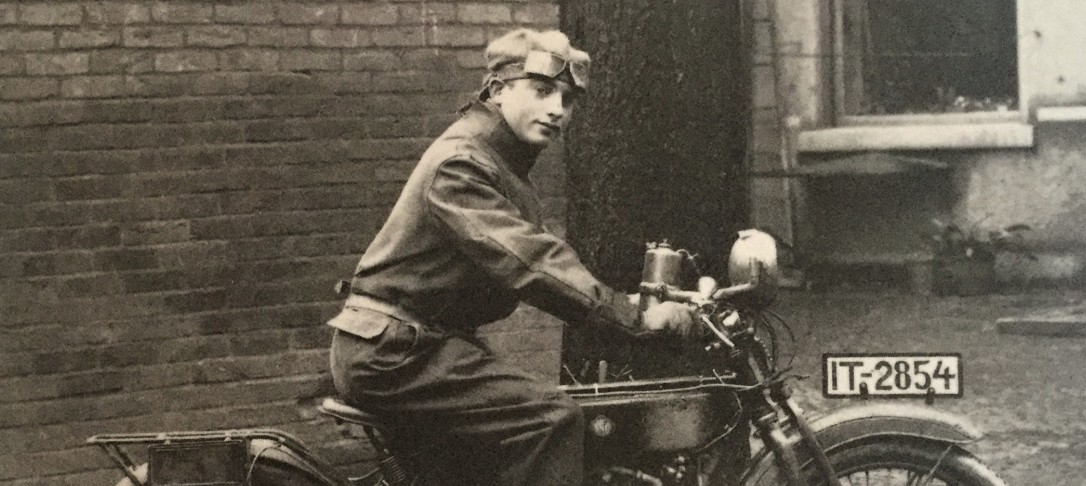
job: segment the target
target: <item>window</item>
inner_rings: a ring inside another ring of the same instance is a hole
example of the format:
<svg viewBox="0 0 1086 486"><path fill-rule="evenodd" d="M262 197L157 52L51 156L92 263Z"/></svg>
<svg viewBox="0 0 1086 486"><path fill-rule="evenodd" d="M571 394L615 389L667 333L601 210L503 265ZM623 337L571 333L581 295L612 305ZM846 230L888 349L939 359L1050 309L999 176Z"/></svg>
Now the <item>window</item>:
<svg viewBox="0 0 1086 486"><path fill-rule="evenodd" d="M839 0L836 4L841 10L838 23L835 97L840 124L867 124L879 119L907 121L923 114L927 120L945 115L957 114L947 118L985 119L990 118L1004 120L1017 115L1020 108L1017 57L1016 13L1015 0Z"/></svg>

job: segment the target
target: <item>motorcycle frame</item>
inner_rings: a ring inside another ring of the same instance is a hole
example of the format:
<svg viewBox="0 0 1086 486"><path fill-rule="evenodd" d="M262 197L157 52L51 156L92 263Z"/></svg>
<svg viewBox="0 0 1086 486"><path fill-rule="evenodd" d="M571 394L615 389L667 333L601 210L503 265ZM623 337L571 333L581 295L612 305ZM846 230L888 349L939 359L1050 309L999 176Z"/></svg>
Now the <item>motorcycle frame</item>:
<svg viewBox="0 0 1086 486"><path fill-rule="evenodd" d="M841 408L811 420L808 425L823 451L830 452L856 442L878 437L898 437L928 440L944 444L948 447L960 447L980 440L982 435L976 427L964 418L926 406L907 404L872 403ZM148 484L135 472L136 462L122 449L126 446L139 445L220 442L230 440L247 441L250 458L256 458L272 450L276 455L270 458L304 471L330 486L347 486L355 482L336 473L334 469L309 451L303 443L289 434L273 429L240 429L221 431L181 431L177 432L97 435L87 440L88 444L100 447L135 485ZM810 449L803 445L803 437L795 433L788 435L777 426L777 433L767 434L768 419L759 429L764 447L752 456L740 484L752 485L771 469L786 469L794 472L793 478L799 479L799 472L816 461ZM618 388L638 385L651 387L683 385L712 386L710 379L646 380L642 383L603 384L597 388L603 393L610 393ZM759 418L751 417L757 427ZM797 414L796 419L807 421Z"/></svg>
<svg viewBox="0 0 1086 486"><path fill-rule="evenodd" d="M774 365L756 336L754 329L750 326L732 336L738 344L731 350L731 359L745 364L739 374L741 382L758 390L759 396L748 400L753 411L753 421L766 448L772 452L789 486L804 486L805 482L802 478L803 465L799 462L796 449L801 447L808 452L824 481L830 486L841 486L839 481L816 434L791 398L792 392L786 377L778 376ZM781 423L792 424L799 434L794 447L782 428Z"/></svg>
<svg viewBox="0 0 1086 486"><path fill-rule="evenodd" d="M633 396L639 393L668 393L715 388L731 389L736 392L751 424L755 426L765 447L750 458L741 484L753 484L772 467L780 470L790 486L803 486L802 471L813 464L828 485L839 485L826 453L857 441L875 437L900 437L930 440L955 448L981 439L979 430L963 418L928 407L893 404L875 404L845 407L808 422L791 399L787 378L778 374L752 331L732 334L737 345L720 351L729 363L738 364L735 374L633 381L558 387L575 397ZM88 439L88 443L101 447L134 484L146 484L136 476L134 461L122 451L122 446L140 444L162 444L206 441L246 440L253 461L270 450L277 453L273 459L308 473L328 485L354 485L356 480L340 477L332 468L310 452L302 442L283 432L269 429L243 429L241 430L99 435ZM707 449L729 433L734 424L716 434L703 446L676 455L695 455Z"/></svg>
<svg viewBox="0 0 1086 486"><path fill-rule="evenodd" d="M771 300L760 288L776 289L771 282L776 263L775 254L768 265L758 258L750 258L749 282L718 289L715 283L696 292L684 291L662 282L641 282L642 303L650 298L694 304L701 309L704 322L720 341L706 349L717 349L725 363L738 364L735 375L707 377L686 377L668 380L649 380L560 388L574 396L598 397L605 394L624 395L659 392L671 393L708 388L725 388L736 392L741 407L736 420L748 420L757 430L764 447L749 459L741 484L754 484L772 468L782 472L790 486L804 486L802 472L813 464L828 485L837 486L839 482L826 454L856 442L876 437L890 437L926 440L945 445L947 450L980 440L981 433L965 419L937 410L910 405L875 404L841 408L809 422L792 400L788 383L756 336L754 327L748 324L745 329L737 325L740 314L748 318L748 310L756 314ZM86 442L100 447L133 484L146 485L134 461L123 449L129 445L175 444L192 445L231 442L246 443L251 472L258 459L265 457L285 464L331 486L353 484L384 468L380 467L360 478L342 478L332 467L310 452L302 442L281 431L269 429L238 429L240 430L95 435ZM738 425L739 421L712 435L707 442L691 450L675 451L676 457L704 452L724 438ZM380 445L373 426L363 424L366 434L386 459L395 460L388 450ZM734 298L727 319L716 313L717 304ZM689 484L697 474L686 476L682 483ZM642 471L628 470L639 477ZM651 483L662 483L655 477Z"/></svg>

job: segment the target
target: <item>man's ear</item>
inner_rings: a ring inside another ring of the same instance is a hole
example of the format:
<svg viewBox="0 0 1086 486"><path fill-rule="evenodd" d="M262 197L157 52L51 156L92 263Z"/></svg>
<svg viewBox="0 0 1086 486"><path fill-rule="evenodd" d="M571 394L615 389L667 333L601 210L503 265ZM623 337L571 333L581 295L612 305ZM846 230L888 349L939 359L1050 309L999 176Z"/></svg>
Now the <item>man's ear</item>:
<svg viewBox="0 0 1086 486"><path fill-rule="evenodd" d="M496 105L500 105L501 102L499 101L498 97L503 91L507 84L503 81L498 79L492 79L487 87L489 96L489 100Z"/></svg>

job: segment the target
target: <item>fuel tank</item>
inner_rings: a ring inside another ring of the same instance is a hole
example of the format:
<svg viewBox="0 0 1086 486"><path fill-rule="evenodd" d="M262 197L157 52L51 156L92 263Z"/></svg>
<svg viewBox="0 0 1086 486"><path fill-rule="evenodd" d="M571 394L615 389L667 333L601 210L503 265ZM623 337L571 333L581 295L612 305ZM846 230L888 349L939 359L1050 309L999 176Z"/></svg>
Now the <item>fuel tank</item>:
<svg viewBox="0 0 1086 486"><path fill-rule="evenodd" d="M693 450L707 444L737 422L740 408L735 394L721 386L715 378L687 377L585 385L571 385L562 388L582 406L586 423L586 450L596 459L631 457L643 454L669 453Z"/></svg>

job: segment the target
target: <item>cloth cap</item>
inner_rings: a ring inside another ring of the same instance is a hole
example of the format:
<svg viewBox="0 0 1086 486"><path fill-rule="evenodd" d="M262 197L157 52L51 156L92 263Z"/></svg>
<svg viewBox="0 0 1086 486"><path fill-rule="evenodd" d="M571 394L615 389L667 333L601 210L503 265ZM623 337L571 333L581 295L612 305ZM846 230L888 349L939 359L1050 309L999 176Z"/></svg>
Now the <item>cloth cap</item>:
<svg viewBox="0 0 1086 486"><path fill-rule="evenodd" d="M483 86L478 98L485 101L489 96L488 87L493 80L509 80L525 77L524 63L530 52L537 51L549 53L569 63L576 63L587 68L591 62L590 56L584 51L572 47L567 36L560 31L554 30L540 32L532 29L522 28L512 31L490 42L485 51L485 58L488 71L483 80ZM562 79L579 88L584 90L584 81L574 82L572 70L568 69L556 75L556 79Z"/></svg>

